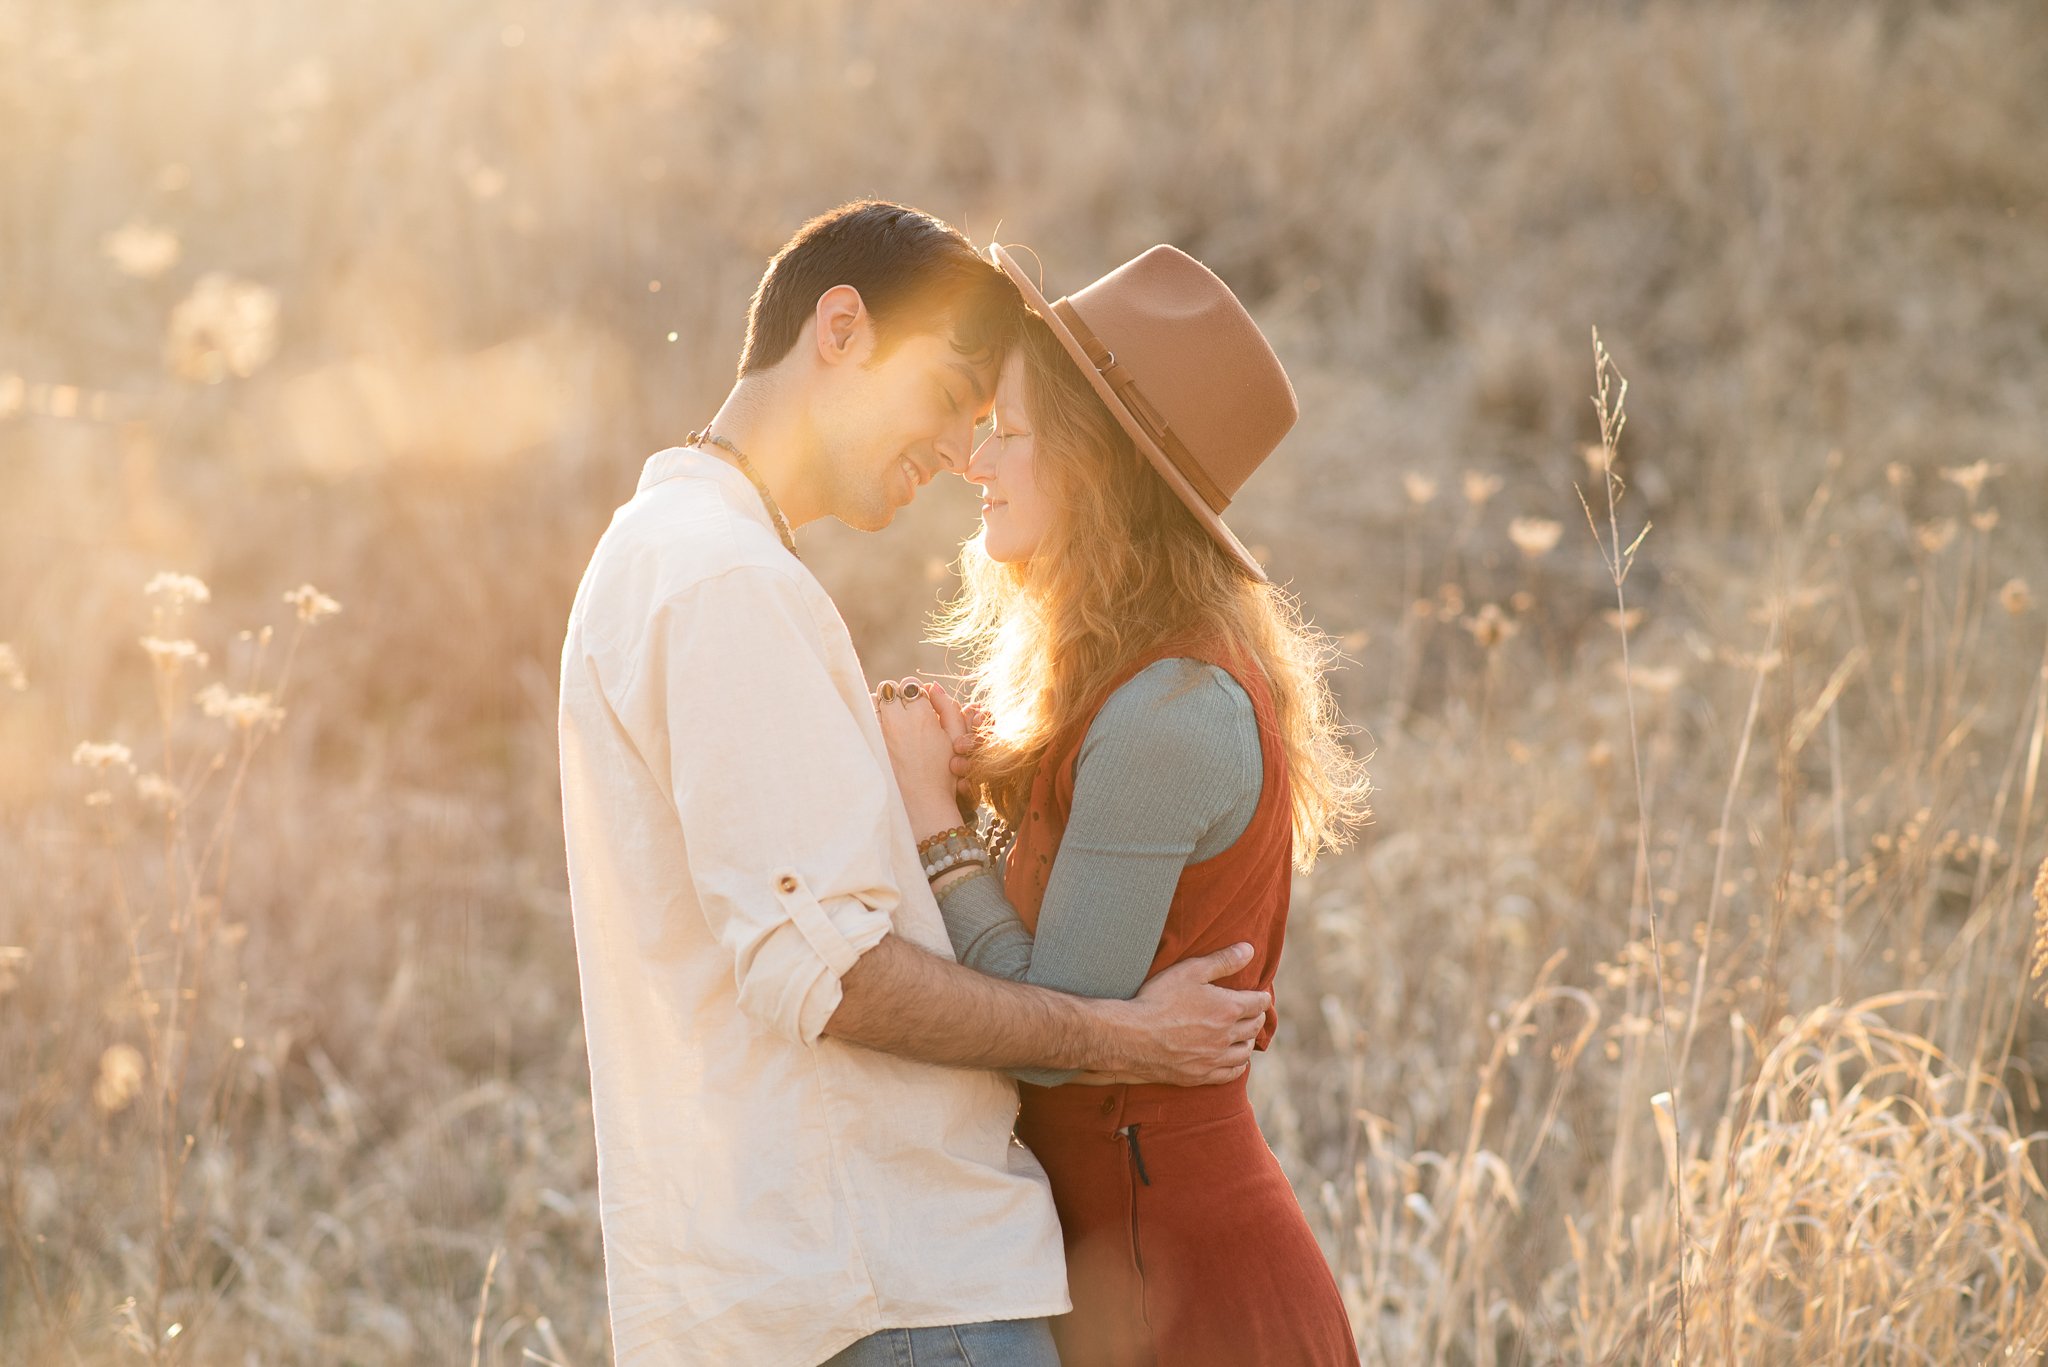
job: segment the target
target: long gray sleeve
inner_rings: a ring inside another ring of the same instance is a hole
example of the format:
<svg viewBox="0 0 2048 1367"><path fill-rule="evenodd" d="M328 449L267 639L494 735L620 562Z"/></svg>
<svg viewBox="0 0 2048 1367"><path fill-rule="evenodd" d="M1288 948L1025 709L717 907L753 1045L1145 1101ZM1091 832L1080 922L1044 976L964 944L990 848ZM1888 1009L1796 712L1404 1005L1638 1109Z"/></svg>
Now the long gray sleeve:
<svg viewBox="0 0 2048 1367"><path fill-rule="evenodd" d="M1243 833L1256 811L1261 789L1261 749L1251 701L1226 671L1191 659L1168 659L1149 666L1111 695L1091 725L1077 757L1073 805L1040 910L1036 937L1024 927L995 877L977 877L949 888L939 903L959 961L990 975L1087 996L1129 998L1142 986L1159 944L1171 900L1184 866L1222 853ZM1015 1070L1018 1079L1051 1087L1071 1079L1071 1071Z"/></svg>

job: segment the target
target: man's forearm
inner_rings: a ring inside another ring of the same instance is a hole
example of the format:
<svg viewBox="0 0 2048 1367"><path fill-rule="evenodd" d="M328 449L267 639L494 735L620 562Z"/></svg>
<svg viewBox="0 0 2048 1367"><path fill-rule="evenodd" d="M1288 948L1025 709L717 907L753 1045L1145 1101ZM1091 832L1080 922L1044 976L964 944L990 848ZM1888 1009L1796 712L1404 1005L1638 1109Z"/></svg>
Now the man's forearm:
<svg viewBox="0 0 2048 1367"><path fill-rule="evenodd" d="M1082 998L987 977L918 948L892 933L864 954L842 979L842 1001L824 1029L827 1035L894 1054L942 1065L979 1068L1116 1069L1127 1064L1129 1003Z"/></svg>

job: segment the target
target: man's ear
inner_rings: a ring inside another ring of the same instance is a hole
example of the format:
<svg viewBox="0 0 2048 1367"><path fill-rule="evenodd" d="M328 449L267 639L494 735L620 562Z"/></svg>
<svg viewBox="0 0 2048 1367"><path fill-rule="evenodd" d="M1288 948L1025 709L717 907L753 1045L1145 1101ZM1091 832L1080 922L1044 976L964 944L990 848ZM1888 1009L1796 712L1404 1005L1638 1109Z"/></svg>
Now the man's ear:
<svg viewBox="0 0 2048 1367"><path fill-rule="evenodd" d="M815 310L814 335L820 361L827 365L837 365L863 356L872 334L872 325L859 292L850 285L838 285L828 290L819 297Z"/></svg>

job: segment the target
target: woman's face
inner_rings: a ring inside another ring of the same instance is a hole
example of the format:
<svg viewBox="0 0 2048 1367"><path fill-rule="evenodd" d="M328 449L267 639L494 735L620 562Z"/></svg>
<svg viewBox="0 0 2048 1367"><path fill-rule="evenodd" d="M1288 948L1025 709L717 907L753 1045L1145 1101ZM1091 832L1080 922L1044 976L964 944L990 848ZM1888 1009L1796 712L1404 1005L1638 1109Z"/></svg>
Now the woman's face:
<svg viewBox="0 0 2048 1367"><path fill-rule="evenodd" d="M990 559L1012 565L1030 560L1051 530L1055 510L1036 477L1036 440L1029 427L1024 394L1024 359L1019 349L1011 351L1000 374L991 415L992 431L973 452L964 474L969 482L979 485L983 491L984 548Z"/></svg>

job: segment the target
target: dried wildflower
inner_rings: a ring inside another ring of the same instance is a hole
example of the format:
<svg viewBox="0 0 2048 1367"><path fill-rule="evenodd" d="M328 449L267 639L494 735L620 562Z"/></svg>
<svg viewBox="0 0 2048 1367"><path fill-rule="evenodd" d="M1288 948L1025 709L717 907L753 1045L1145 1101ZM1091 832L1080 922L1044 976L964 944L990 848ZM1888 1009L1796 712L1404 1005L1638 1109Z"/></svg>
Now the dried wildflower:
<svg viewBox="0 0 2048 1367"><path fill-rule="evenodd" d="M201 278L188 296L173 309L167 332L164 353L166 365L177 375L196 382L213 384L231 377L250 377L276 354L278 338L279 296L273 289L215 271Z"/></svg>
<svg viewBox="0 0 2048 1367"><path fill-rule="evenodd" d="M1683 680L1683 671L1674 666L1652 667L1639 665L1625 672L1618 661L1612 667L1615 675L1655 696L1664 696L1674 691Z"/></svg>
<svg viewBox="0 0 2048 1367"><path fill-rule="evenodd" d="M1609 609L1602 611L1602 618L1610 625L1623 632L1633 631L1643 619L1643 609L1633 608L1627 610Z"/></svg>
<svg viewBox="0 0 2048 1367"><path fill-rule="evenodd" d="M126 745L116 742L82 742L74 748L71 758L72 764L98 771L118 767L133 771L134 767L131 750Z"/></svg>
<svg viewBox="0 0 2048 1367"><path fill-rule="evenodd" d="M2009 614L2020 615L2027 611L2033 603L2029 587L2025 579L2020 577L2012 577L2000 589L1998 595L2001 605Z"/></svg>
<svg viewBox="0 0 2048 1367"><path fill-rule="evenodd" d="M1403 486L1410 503L1416 506L1428 505L1435 498L1438 486L1435 479L1410 471L1403 474Z"/></svg>
<svg viewBox="0 0 2048 1367"><path fill-rule="evenodd" d="M2035 936L2032 947L2031 977L2037 979L2048 973L2048 860L2044 860L2033 888L2033 895L2036 901L2035 924ZM2043 997L2044 1004L2048 1004L2048 988L2044 988Z"/></svg>
<svg viewBox="0 0 2048 1367"><path fill-rule="evenodd" d="M1954 518L1942 518L1916 526L1915 536L1920 548L1930 554L1939 554L1951 543L1957 531L1958 524Z"/></svg>
<svg viewBox="0 0 2048 1367"><path fill-rule="evenodd" d="M1985 482L2003 473L2004 467L1981 459L1969 465L1942 469L1940 473L1942 478L1959 486L1974 505Z"/></svg>
<svg viewBox="0 0 2048 1367"><path fill-rule="evenodd" d="M102 252L122 274L139 279L152 279L161 275L178 261L180 253L179 238L170 230L135 220L106 234L101 239Z"/></svg>
<svg viewBox="0 0 2048 1367"><path fill-rule="evenodd" d="M143 1055L131 1045L115 1044L106 1049L101 1056L98 1076L93 1087L93 1100L103 1112L114 1113L128 1106L140 1091L145 1072Z"/></svg>
<svg viewBox="0 0 2048 1367"><path fill-rule="evenodd" d="M178 608L190 603L204 603L210 601L210 591L204 582L192 575L163 571L153 576L143 589L145 596L162 599L171 608Z"/></svg>
<svg viewBox="0 0 2048 1367"><path fill-rule="evenodd" d="M1970 519L1972 527L1981 532L1988 532L1995 528L2000 519L2000 511L1996 508L1986 508L1971 514Z"/></svg>
<svg viewBox="0 0 2048 1367"><path fill-rule="evenodd" d="M1555 548L1561 538L1562 524L1552 519L1525 517L1511 519L1508 530L1510 540L1524 557L1532 560L1540 558Z"/></svg>
<svg viewBox="0 0 2048 1367"><path fill-rule="evenodd" d="M1463 615L1465 608L1465 597L1462 589L1457 583L1447 582L1439 586L1438 603L1435 610L1440 621L1450 622Z"/></svg>
<svg viewBox="0 0 2048 1367"><path fill-rule="evenodd" d="M1475 507L1482 507L1501 489L1503 482L1500 477L1476 471L1466 471L1462 478L1462 490L1467 503Z"/></svg>
<svg viewBox="0 0 2048 1367"><path fill-rule="evenodd" d="M180 795L176 787L159 774L141 774L136 779L136 789L138 797L147 804L167 813L175 811L180 803Z"/></svg>
<svg viewBox="0 0 2048 1367"><path fill-rule="evenodd" d="M27 679L13 646L0 642L0 684L19 692L27 689Z"/></svg>
<svg viewBox="0 0 2048 1367"><path fill-rule="evenodd" d="M320 592L309 582L283 595L282 601L294 607L301 621L310 624L341 611L341 605L334 599Z"/></svg>
<svg viewBox="0 0 2048 1367"><path fill-rule="evenodd" d="M161 669L175 670L187 664L204 668L209 658L190 638L168 639L151 636L140 638L140 645L150 657L153 665Z"/></svg>
<svg viewBox="0 0 2048 1367"><path fill-rule="evenodd" d="M217 681L201 690L194 700L208 717L225 722L235 729L249 730L259 726L274 728L280 724L284 716L283 709L274 704L269 693L233 693Z"/></svg>
<svg viewBox="0 0 2048 1367"><path fill-rule="evenodd" d="M1582 445L1580 454L1590 473L1599 475L1608 468L1608 456L1606 447L1599 443L1588 443Z"/></svg>
<svg viewBox="0 0 2048 1367"><path fill-rule="evenodd" d="M1497 604L1489 603L1482 606L1478 612L1464 622L1466 628L1481 647L1490 651L1519 631L1519 625L1504 613Z"/></svg>

